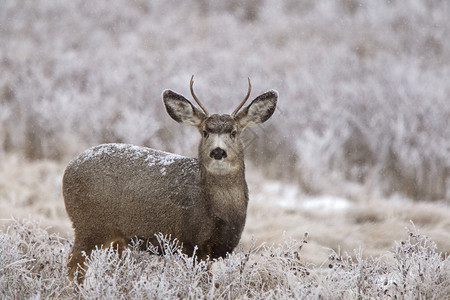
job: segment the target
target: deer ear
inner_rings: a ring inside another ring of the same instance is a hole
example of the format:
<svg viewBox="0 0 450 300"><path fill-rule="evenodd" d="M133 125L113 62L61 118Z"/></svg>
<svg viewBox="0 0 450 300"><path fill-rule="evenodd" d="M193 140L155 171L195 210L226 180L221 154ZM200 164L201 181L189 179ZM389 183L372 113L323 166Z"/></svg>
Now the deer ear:
<svg viewBox="0 0 450 300"><path fill-rule="evenodd" d="M167 111L171 118L180 123L187 125L195 126L199 126L205 118L205 114L198 109L193 106L186 98L170 90L165 90L162 95L164 104Z"/></svg>
<svg viewBox="0 0 450 300"><path fill-rule="evenodd" d="M256 98L246 107L240 112L239 112L235 118L236 120L242 128L254 126L264 122L268 120L273 114L275 110L278 97L278 91L272 90L261 95Z"/></svg>

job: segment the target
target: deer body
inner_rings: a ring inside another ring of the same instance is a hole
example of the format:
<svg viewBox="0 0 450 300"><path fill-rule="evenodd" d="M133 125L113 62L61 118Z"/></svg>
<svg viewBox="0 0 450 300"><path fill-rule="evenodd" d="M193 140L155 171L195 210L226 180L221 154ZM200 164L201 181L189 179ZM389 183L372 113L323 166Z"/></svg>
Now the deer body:
<svg viewBox="0 0 450 300"><path fill-rule="evenodd" d="M63 181L63 192L66 209L73 224L75 239L69 264L69 278L73 280L73 274L82 262L82 251L90 252L97 246L108 246L112 242L124 248L135 236L154 243L156 233L169 234L183 243L183 251L192 255L195 246L199 247L196 254L201 258L216 258L225 256L227 252L232 252L239 242L245 223L248 200L248 192L245 176L243 149L239 136L245 127L264 122L272 115L276 105L277 95L276 91L270 91L258 97L240 113L236 114L240 107L231 115L210 115L198 100L193 92L191 78L191 93L204 112L198 110L184 97L171 91L165 91L162 96L169 115L178 122L197 127L202 135L202 139L199 145L198 159L185 157L148 148L125 144L103 144L87 150L71 161L65 171Z"/></svg>
<svg viewBox="0 0 450 300"><path fill-rule="evenodd" d="M173 237L183 242L186 251L191 252L196 244L199 248L198 256L211 255L215 257L223 256L226 252L231 252L238 243L245 220L245 215L248 199L246 183L244 177L238 176L228 181L216 176L201 176L198 160L151 149L124 144L103 144L85 151L68 165L64 178L64 194L67 211L73 222L76 237L83 237L87 231L86 241L79 241L82 250L88 250L94 246L120 237L128 241L137 236L152 241L154 232L171 233ZM213 232L225 237L228 246L210 245ZM226 228L225 223L230 224L232 228Z"/></svg>

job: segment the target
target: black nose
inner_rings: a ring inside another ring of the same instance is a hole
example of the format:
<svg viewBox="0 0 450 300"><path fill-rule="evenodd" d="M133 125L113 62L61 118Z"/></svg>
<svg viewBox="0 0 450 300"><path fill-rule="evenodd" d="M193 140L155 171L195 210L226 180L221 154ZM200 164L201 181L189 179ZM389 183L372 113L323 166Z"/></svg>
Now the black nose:
<svg viewBox="0 0 450 300"><path fill-rule="evenodd" d="M222 149L218 147L219 148L216 148L210 152L210 157L216 159L216 160L220 160L227 157L227 153Z"/></svg>

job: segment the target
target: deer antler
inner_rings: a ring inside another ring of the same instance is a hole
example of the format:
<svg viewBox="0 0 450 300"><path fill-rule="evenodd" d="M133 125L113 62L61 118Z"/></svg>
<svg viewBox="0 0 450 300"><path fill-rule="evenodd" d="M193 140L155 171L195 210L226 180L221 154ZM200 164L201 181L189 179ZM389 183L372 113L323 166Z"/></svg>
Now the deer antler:
<svg viewBox="0 0 450 300"><path fill-rule="evenodd" d="M236 117L235 116L245 103L248 99L250 95L251 91L251 85L250 78L248 78L248 83L249 85L247 94L244 99L233 112L231 115L232 118Z"/></svg>
<svg viewBox="0 0 450 300"><path fill-rule="evenodd" d="M193 85L194 81L193 82L194 75L192 75L190 81L190 88L191 94L194 99L196 102L200 107L208 118L209 114L206 108L205 107L196 96L193 89Z"/></svg>

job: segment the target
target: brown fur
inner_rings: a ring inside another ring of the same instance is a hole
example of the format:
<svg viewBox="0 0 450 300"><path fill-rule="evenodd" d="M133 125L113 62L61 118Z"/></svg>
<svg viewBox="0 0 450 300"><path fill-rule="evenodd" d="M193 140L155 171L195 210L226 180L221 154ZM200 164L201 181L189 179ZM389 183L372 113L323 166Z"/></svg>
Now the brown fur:
<svg viewBox="0 0 450 300"><path fill-rule="evenodd" d="M245 176L243 148L239 135L246 126L260 123L268 119L273 114L278 94L274 91L270 91L257 98L234 118L227 115L205 115L182 96L170 91L164 91L163 98L166 108L170 116L178 122L196 126L203 136L199 146L199 159L188 158L147 148L123 144L104 144L87 150L71 161L65 171L63 181L63 193L67 212L72 222L75 233L75 239L71 257L68 263L69 277L73 281L73 275L83 262L82 250L88 254L97 246L107 247L112 244L121 251L135 236L155 243L154 235L158 233L169 234L183 243L185 253L192 254L194 247L198 247L197 255L201 258L215 258L222 257L233 250L239 242L245 223L248 200L248 192ZM226 155L219 159L211 155L212 150L220 148ZM80 269L79 282L84 278ZM253 103L257 103L257 108L252 110Z"/></svg>

